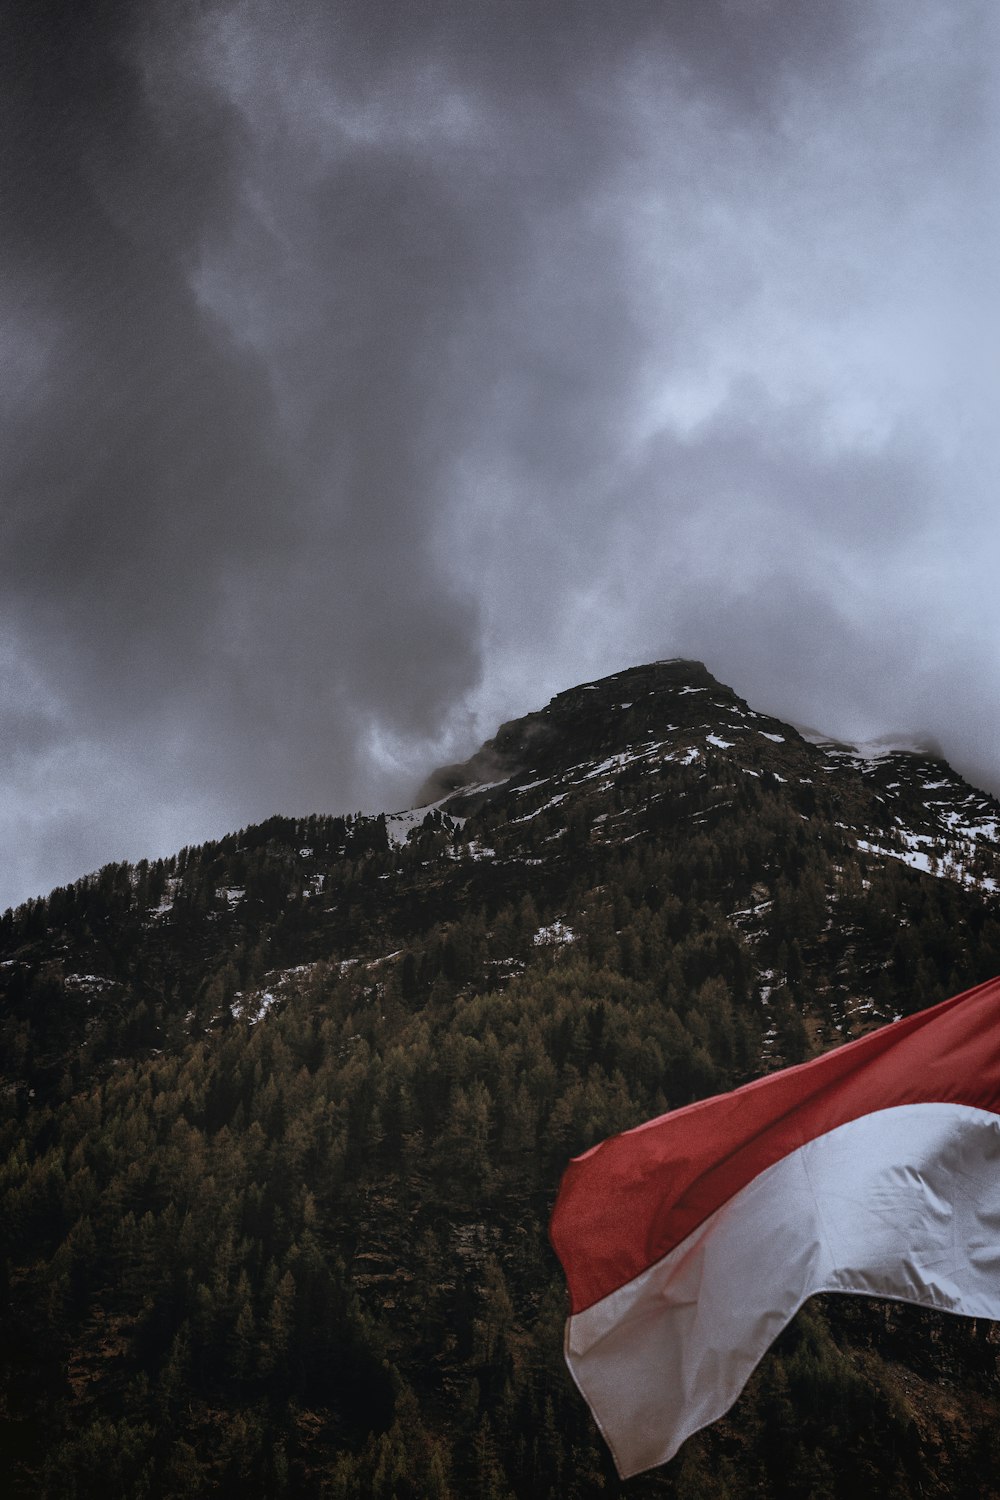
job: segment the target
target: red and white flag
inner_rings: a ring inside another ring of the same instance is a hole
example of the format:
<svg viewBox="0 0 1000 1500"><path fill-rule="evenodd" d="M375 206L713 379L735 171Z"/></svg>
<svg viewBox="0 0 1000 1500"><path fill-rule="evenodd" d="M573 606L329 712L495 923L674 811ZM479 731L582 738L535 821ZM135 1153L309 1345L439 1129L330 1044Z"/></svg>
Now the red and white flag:
<svg viewBox="0 0 1000 1500"><path fill-rule="evenodd" d="M761 1356L806 1300L819 1292L845 1292L896 1299L963 1315L1000 1319L1000 978L799 1065L673 1112L600 1144L569 1164L550 1223L552 1241L565 1269L572 1300L565 1341L566 1360L625 1478L669 1460L689 1435L721 1416L734 1402Z"/></svg>

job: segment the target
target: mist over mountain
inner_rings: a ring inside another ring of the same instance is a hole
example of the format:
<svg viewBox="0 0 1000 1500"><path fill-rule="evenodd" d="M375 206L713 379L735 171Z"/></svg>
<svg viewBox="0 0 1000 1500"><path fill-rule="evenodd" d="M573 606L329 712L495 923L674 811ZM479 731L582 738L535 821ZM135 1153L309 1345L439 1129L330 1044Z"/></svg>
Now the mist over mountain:
<svg viewBox="0 0 1000 1500"><path fill-rule="evenodd" d="M624 1491L561 1358L565 1290L545 1229L564 1164L608 1134L834 1046L1000 973L1000 806L925 746L844 744L757 710L698 662L676 659L636 667L574 687L499 729L475 754L428 777L416 808L379 814L274 818L164 859L115 865L0 916L0 1303L3 1314L0 1450L14 1495L439 1497L587 1497ZM690 1440L673 1463L626 1486L629 1494L667 1497L992 1495L1000 1454L999 1346L994 1326L865 1299L822 1297L807 1305L769 1353L727 1418Z"/></svg>
<svg viewBox="0 0 1000 1500"><path fill-rule="evenodd" d="M995 641L1000 303L997 299L1000 11L992 0L627 0L411 0L75 0L7 0L0 70L0 293L3 538L0 567L0 907L38 895L110 860L157 856L281 812L400 805L421 776L570 684L665 654L699 655L760 708L849 739L931 732L964 773L1000 792L1000 642Z"/></svg>

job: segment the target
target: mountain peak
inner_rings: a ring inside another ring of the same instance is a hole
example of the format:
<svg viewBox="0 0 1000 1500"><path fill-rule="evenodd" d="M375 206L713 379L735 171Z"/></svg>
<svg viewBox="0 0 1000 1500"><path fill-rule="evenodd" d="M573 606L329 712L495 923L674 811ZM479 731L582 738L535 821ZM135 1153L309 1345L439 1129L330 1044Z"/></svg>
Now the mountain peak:
<svg viewBox="0 0 1000 1500"><path fill-rule="evenodd" d="M782 786L798 817L810 820L821 801L836 807L837 828L852 833L861 852L993 890L1000 887L1000 809L994 799L970 786L943 760L939 748L896 737L855 745L781 721L755 710L698 661L678 658L632 667L557 693L544 708L508 722L467 761L436 770L420 791L420 808L431 804L461 820L488 804L505 807L515 826L534 816L534 804L560 805L563 813L620 780L661 774L671 762L718 786L738 787L751 779L762 785Z"/></svg>
<svg viewBox="0 0 1000 1500"><path fill-rule="evenodd" d="M435 803L467 787L483 786L533 771L547 772L566 761L567 753L580 759L621 750L635 739L677 728L700 714L698 705L683 700L709 694L717 705L720 699L746 710L746 704L728 687L719 682L699 660L673 658L636 666L567 689L555 695L544 708L505 723L470 759L436 769L418 792L418 806Z"/></svg>

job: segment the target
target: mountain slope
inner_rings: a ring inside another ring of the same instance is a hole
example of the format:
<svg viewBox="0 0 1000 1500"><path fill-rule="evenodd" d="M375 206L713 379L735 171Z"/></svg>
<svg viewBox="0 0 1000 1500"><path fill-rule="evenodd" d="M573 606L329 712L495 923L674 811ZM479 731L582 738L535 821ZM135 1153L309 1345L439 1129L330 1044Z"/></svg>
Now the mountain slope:
<svg viewBox="0 0 1000 1500"><path fill-rule="evenodd" d="M932 756L820 742L751 708L697 663L674 661L636 668L558 695L545 709L508 724L469 761L434 774L420 808L381 817L278 818L154 865L115 866L0 919L4 1388L0 1441L16 1494L283 1495L591 1495L620 1487L561 1361L562 1283L544 1229L564 1162L609 1132L803 1057L1000 971L1000 807ZM730 1416L632 1494L991 1494L998 1410L993 1329L905 1309L821 1299L788 1330Z"/></svg>

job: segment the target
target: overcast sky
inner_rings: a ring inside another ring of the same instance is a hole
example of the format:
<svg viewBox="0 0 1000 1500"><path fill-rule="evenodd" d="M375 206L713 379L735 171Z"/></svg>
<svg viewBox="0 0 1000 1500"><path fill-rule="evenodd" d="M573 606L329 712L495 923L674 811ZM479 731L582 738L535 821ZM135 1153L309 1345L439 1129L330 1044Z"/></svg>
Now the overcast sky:
<svg viewBox="0 0 1000 1500"><path fill-rule="evenodd" d="M285 0L266 3L8 4L0 90L0 730L0 907L114 860L164 853L272 814L405 806L426 772L571 684L662 655L693 655L757 706L850 738L897 732L934 737L959 767L1000 789L999 453L1000 10L989 0Z"/></svg>

